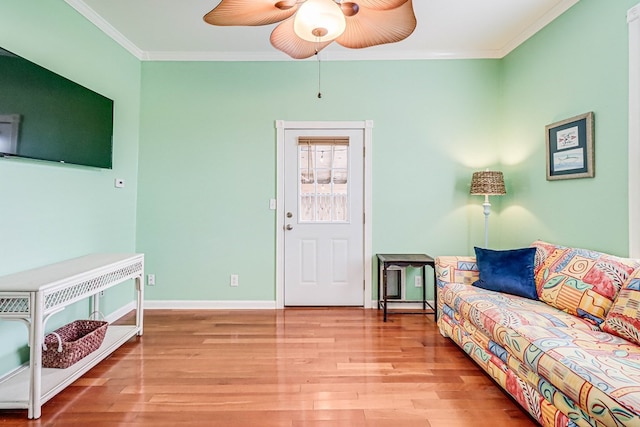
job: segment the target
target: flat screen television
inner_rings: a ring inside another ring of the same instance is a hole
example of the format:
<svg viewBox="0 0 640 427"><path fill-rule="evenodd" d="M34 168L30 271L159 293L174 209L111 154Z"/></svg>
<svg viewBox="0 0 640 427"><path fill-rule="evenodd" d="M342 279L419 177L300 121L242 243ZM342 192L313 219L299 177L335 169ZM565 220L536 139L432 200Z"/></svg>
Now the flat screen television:
<svg viewBox="0 0 640 427"><path fill-rule="evenodd" d="M113 101L108 98L12 53L0 47L0 156L8 157L13 156L110 169L112 165Z"/></svg>

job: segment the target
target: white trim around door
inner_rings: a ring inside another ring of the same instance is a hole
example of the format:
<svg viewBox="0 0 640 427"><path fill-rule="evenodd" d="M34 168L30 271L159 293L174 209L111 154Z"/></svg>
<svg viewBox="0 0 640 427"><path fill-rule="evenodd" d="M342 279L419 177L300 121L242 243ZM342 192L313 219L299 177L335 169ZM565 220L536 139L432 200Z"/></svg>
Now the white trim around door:
<svg viewBox="0 0 640 427"><path fill-rule="evenodd" d="M640 3L629 10L627 14L629 38L629 111L628 172L629 234L629 257L640 258Z"/></svg>
<svg viewBox="0 0 640 427"><path fill-rule="evenodd" d="M364 284L363 288L364 296L364 308L372 308L372 176L372 135L373 121L369 120L359 121L292 121L276 120L277 149L276 166L277 171L276 182L277 199L276 216L276 308L284 308L284 215L283 209L284 203L284 151L285 129L362 129L364 133L364 148L365 152L364 163L364 231L363 254Z"/></svg>

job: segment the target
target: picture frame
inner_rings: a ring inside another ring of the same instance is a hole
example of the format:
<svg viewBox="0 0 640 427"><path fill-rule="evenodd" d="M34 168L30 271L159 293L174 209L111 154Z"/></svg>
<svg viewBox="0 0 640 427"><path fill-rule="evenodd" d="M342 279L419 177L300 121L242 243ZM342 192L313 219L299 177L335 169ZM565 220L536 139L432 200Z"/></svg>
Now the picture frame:
<svg viewBox="0 0 640 427"><path fill-rule="evenodd" d="M558 180L582 178L591 178L595 177L594 160L594 112L589 112L545 126L546 142L546 180Z"/></svg>

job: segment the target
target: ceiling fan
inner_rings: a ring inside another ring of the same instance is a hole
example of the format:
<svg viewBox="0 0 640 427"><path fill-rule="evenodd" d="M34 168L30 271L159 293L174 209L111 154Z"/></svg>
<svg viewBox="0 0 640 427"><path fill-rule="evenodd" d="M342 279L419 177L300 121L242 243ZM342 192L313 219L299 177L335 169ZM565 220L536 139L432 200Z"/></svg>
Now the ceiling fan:
<svg viewBox="0 0 640 427"><path fill-rule="evenodd" d="M270 40L274 47L295 59L303 59L315 55L334 41L347 48L364 48L382 44L398 42L408 37L416 28L416 20L411 0L359 0L355 2L340 0L223 0L203 18L209 24L220 26L256 26L280 23L271 33Z"/></svg>

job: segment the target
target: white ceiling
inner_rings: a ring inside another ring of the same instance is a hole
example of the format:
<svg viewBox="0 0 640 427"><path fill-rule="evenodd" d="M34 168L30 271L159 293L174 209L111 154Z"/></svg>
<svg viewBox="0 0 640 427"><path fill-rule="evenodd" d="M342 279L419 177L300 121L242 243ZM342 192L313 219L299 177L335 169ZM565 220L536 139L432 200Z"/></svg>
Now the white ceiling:
<svg viewBox="0 0 640 427"><path fill-rule="evenodd" d="M276 24L262 27L216 27L203 22L203 16L218 4L220 0L64 0L70 5L141 60L293 60L270 45L269 36ZM347 49L334 43L323 51L324 60L466 58L501 58L580 0L412 0L418 24L413 34L401 42L363 49Z"/></svg>

